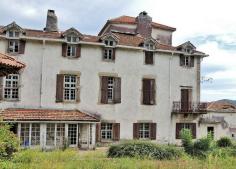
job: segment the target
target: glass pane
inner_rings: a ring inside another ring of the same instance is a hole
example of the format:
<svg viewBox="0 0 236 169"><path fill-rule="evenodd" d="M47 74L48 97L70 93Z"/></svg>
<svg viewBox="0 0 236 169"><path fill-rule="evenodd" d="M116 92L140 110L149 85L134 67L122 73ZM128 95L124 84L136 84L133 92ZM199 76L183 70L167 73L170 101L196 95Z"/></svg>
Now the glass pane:
<svg viewBox="0 0 236 169"><path fill-rule="evenodd" d="M53 146L54 145L55 135L55 124L47 124L46 139L46 145Z"/></svg>
<svg viewBox="0 0 236 169"><path fill-rule="evenodd" d="M69 145L76 145L77 137L77 124L69 124L68 127L68 139Z"/></svg>

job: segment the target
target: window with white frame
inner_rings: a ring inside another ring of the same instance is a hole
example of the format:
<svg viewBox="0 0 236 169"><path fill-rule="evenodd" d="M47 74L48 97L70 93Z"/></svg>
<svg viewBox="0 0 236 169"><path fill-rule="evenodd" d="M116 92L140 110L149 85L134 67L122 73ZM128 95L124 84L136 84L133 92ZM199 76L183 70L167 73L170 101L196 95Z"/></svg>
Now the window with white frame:
<svg viewBox="0 0 236 169"><path fill-rule="evenodd" d="M36 145L40 145L40 124L38 123L32 123L31 128L31 144L32 146Z"/></svg>
<svg viewBox="0 0 236 169"><path fill-rule="evenodd" d="M66 37L67 42L70 43L76 43L78 39L76 36L70 35Z"/></svg>
<svg viewBox="0 0 236 169"><path fill-rule="evenodd" d="M113 60L113 48L105 48L104 50L104 54L103 59L106 60Z"/></svg>
<svg viewBox="0 0 236 169"><path fill-rule="evenodd" d="M108 103L112 103L113 102L113 98L114 92L113 94L114 89L113 91L114 85L114 78L112 77L108 77L108 89L107 93Z"/></svg>
<svg viewBox="0 0 236 169"><path fill-rule="evenodd" d="M77 143L77 124L69 124L68 127L68 141L69 145L76 145Z"/></svg>
<svg viewBox="0 0 236 169"><path fill-rule="evenodd" d="M190 56L184 56L184 66L190 66L191 62L191 60Z"/></svg>
<svg viewBox="0 0 236 169"><path fill-rule="evenodd" d="M108 39L104 41L105 45L108 46L115 46L115 44L114 40L110 39Z"/></svg>
<svg viewBox="0 0 236 169"><path fill-rule="evenodd" d="M101 123L101 138L107 140L113 139L112 138L112 123Z"/></svg>
<svg viewBox="0 0 236 169"><path fill-rule="evenodd" d="M149 139L150 137L150 127L149 123L140 123L139 128L139 138L144 139Z"/></svg>
<svg viewBox="0 0 236 169"><path fill-rule="evenodd" d="M19 75L17 74L11 74L7 76L6 76L5 80L4 91L4 98L8 100L14 100L19 98Z"/></svg>
<svg viewBox="0 0 236 169"><path fill-rule="evenodd" d="M76 55L76 45L67 44L67 56L70 57L75 57Z"/></svg>
<svg viewBox="0 0 236 169"><path fill-rule="evenodd" d="M54 146L55 144L54 140L55 142L55 124L51 123L48 123L46 129L46 145L49 146Z"/></svg>
<svg viewBox="0 0 236 169"><path fill-rule="evenodd" d="M9 48L8 49L10 53L15 53L19 52L19 40L9 40Z"/></svg>
<svg viewBox="0 0 236 169"><path fill-rule="evenodd" d="M23 123L21 124L20 139L20 144L25 147L30 146L29 139L30 128L30 124L28 123Z"/></svg>
<svg viewBox="0 0 236 169"><path fill-rule="evenodd" d="M88 124L90 125L89 128L90 126L90 130L89 141L91 145L92 143L92 124Z"/></svg>
<svg viewBox="0 0 236 169"><path fill-rule="evenodd" d="M56 139L56 145L58 146L62 146L64 144L65 134L65 124L61 123L59 123L57 124Z"/></svg>
<svg viewBox="0 0 236 169"><path fill-rule="evenodd" d="M154 44L152 43L147 43L143 46L148 50L154 50L155 48Z"/></svg>
<svg viewBox="0 0 236 169"><path fill-rule="evenodd" d="M20 34L20 32L16 30L9 30L8 32L8 36L12 38L18 38Z"/></svg>
<svg viewBox="0 0 236 169"><path fill-rule="evenodd" d="M77 76L75 75L65 75L64 80L64 100L69 101L75 101L76 99L76 92L77 80Z"/></svg>

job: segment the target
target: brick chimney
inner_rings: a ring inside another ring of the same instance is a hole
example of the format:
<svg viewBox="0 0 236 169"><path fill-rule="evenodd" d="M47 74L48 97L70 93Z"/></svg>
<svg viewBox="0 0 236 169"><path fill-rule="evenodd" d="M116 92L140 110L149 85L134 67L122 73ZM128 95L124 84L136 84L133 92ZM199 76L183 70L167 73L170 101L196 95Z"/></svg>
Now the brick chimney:
<svg viewBox="0 0 236 169"><path fill-rule="evenodd" d="M50 8L47 13L46 27L44 29L45 31L50 32L56 32L58 31L57 18L57 17L54 10L50 10Z"/></svg>
<svg viewBox="0 0 236 169"><path fill-rule="evenodd" d="M152 29L151 22L152 24L152 18L147 14L148 13L144 11L140 13L139 16L136 17L137 26L136 31L138 33L142 36L146 38L147 38L151 37Z"/></svg>

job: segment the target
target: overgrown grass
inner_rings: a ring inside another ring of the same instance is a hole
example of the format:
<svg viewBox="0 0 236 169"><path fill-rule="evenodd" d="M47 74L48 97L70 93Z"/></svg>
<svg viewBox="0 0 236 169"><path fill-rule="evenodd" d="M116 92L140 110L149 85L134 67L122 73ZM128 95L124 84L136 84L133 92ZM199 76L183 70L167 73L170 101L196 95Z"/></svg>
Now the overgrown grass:
<svg viewBox="0 0 236 169"><path fill-rule="evenodd" d="M3 169L235 169L236 163L236 158L231 156L226 155L222 156L221 154L228 149L221 149L222 152L218 152L214 155L210 154L206 159L202 160L193 158L187 155L182 156L180 159L176 160L161 160L163 161L147 159L129 158L106 158L107 154L106 149L102 148L95 151L80 151L72 149L68 149L64 151L59 150L50 152L43 152L39 150L23 150L19 152L14 156L12 160L7 161L7 160L0 162L0 168Z"/></svg>

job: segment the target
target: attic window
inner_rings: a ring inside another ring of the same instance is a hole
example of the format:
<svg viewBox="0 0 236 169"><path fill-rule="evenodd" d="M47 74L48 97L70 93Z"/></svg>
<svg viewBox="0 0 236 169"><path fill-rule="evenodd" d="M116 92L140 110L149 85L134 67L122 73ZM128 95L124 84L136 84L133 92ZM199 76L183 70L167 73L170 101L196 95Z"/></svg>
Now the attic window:
<svg viewBox="0 0 236 169"><path fill-rule="evenodd" d="M146 43L145 46L146 49L149 50L154 50L155 49L154 44L150 43Z"/></svg>
<svg viewBox="0 0 236 169"><path fill-rule="evenodd" d="M187 53L191 53L191 49L190 48L186 48L185 51Z"/></svg>
<svg viewBox="0 0 236 169"><path fill-rule="evenodd" d="M67 42L70 43L76 43L77 41L77 37L75 36L67 36Z"/></svg>
<svg viewBox="0 0 236 169"><path fill-rule="evenodd" d="M16 37L18 38L20 34L20 32L18 31L13 30L9 30L8 35L8 36L13 38Z"/></svg>
<svg viewBox="0 0 236 169"><path fill-rule="evenodd" d="M114 46L115 44L116 43L112 40L105 40L104 42L106 46Z"/></svg>

